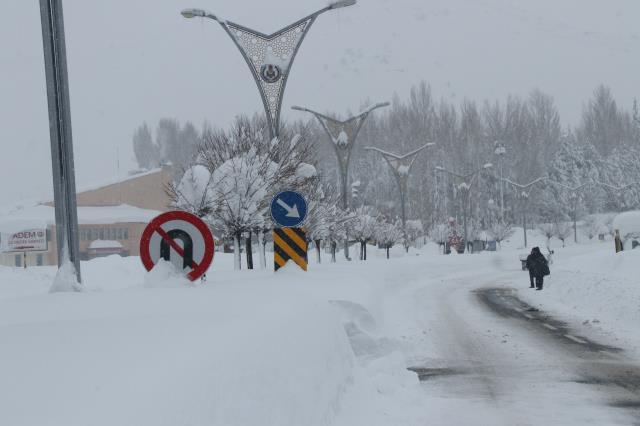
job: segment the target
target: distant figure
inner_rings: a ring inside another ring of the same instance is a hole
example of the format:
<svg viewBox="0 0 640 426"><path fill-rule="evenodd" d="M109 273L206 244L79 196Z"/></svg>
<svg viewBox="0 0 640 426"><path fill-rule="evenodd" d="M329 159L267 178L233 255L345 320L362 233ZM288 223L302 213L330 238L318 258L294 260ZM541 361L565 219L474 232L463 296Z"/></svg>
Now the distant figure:
<svg viewBox="0 0 640 426"><path fill-rule="evenodd" d="M535 283L534 278L535 280L534 272L533 268L530 267L530 259L534 252L534 248L527 257L526 264L529 273L530 281L530 288L535 288Z"/></svg>
<svg viewBox="0 0 640 426"><path fill-rule="evenodd" d="M539 247L533 247L531 254L527 258L526 264L530 274L530 277L535 277L536 290L543 290L543 284L544 276L550 275L550 271L548 266L548 262L544 255L540 251ZM533 284L533 279L531 281Z"/></svg>

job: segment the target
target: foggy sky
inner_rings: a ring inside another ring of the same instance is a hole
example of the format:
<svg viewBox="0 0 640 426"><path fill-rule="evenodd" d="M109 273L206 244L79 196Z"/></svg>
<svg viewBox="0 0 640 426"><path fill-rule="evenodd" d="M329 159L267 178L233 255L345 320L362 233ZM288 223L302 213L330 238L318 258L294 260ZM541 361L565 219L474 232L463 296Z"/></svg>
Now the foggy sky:
<svg viewBox="0 0 640 426"><path fill-rule="evenodd" d="M322 111L357 111L367 98L374 102L389 100L395 93L405 98L411 85L423 79L432 85L435 96L455 100L503 99L510 93L525 96L536 87L554 96L565 125L578 123L582 106L599 83L610 85L618 101L628 109L639 94L640 56L640 30L637 26L640 2L635 0L362 0L356 6L321 15L309 32L294 63L285 96L283 118L295 119L302 116L288 108L296 103ZM185 7L208 8L220 16L268 34L326 5L325 0L160 0L62 0L64 4L78 188L111 178L122 175L135 166L130 138L136 126L145 121L154 126L159 118L170 117L200 125L206 120L215 125L225 125L238 113L261 111L260 98L243 59L220 26L212 21L186 20L178 13ZM2 142L0 193L0 210L20 200L42 199L51 195L51 166L39 8L37 0L4 0L0 17L0 125Z"/></svg>

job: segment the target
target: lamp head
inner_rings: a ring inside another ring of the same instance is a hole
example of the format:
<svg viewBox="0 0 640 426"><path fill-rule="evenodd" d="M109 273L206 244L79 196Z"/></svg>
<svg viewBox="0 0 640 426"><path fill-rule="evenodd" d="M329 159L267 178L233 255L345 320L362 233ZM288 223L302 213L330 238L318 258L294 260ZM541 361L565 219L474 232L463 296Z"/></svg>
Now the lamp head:
<svg viewBox="0 0 640 426"><path fill-rule="evenodd" d="M483 165L484 170L485 169L489 169L493 167L493 164L491 163L487 163Z"/></svg>
<svg viewBox="0 0 640 426"><path fill-rule="evenodd" d="M188 19L198 17L203 17L207 14L204 10L198 9L185 9L181 11L182 16Z"/></svg>
<svg viewBox="0 0 640 426"><path fill-rule="evenodd" d="M336 0L338 1L333 1L329 4L329 8L331 9L335 9L342 8L354 5L357 3L357 0Z"/></svg>

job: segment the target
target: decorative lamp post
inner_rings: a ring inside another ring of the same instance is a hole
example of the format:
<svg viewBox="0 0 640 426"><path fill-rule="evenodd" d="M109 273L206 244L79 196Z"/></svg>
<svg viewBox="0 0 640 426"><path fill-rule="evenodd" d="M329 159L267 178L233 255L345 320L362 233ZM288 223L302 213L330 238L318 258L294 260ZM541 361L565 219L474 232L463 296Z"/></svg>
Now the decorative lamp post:
<svg viewBox="0 0 640 426"><path fill-rule="evenodd" d="M366 149L380 153L391 169L396 179L401 197L401 215L405 245L405 250L408 252L409 247L407 239L406 224L406 206L408 187L408 180L411 169L419 153L428 147L436 145L433 143L429 143L404 155L400 155L392 153L373 147L367 147Z"/></svg>
<svg viewBox="0 0 640 426"><path fill-rule="evenodd" d="M506 153L506 149L504 144L500 142L496 141L495 144L496 147L494 153L499 157L500 163L500 217L502 222L504 222L504 157Z"/></svg>
<svg viewBox="0 0 640 426"><path fill-rule="evenodd" d="M465 249L468 244L468 223L467 219L468 213L468 209L470 209L471 189L479 174L483 171L492 168L494 164L488 163L477 170L467 174L461 174L448 170L441 166L436 167L436 171L447 173L458 179L459 183L455 189L463 194L463 213Z"/></svg>
<svg viewBox="0 0 640 426"><path fill-rule="evenodd" d="M260 93L267 118L271 137L275 138L279 136L281 106L286 85L294 59L304 38L317 17L324 12L349 6L356 4L356 0L332 1L328 6L289 25L269 35L254 30L220 18L212 13L199 9L185 9L180 13L186 18L207 18L218 22L228 34L242 55L248 65Z"/></svg>
<svg viewBox="0 0 640 426"><path fill-rule="evenodd" d="M376 109L389 106L389 102L383 102L375 105L355 116L343 121L332 118L307 108L293 105L292 109L313 114L320 124L329 138L337 158L340 181L340 186L342 206L343 210L348 210L349 206L348 185L348 174L351 155L359 133L363 125L370 113ZM345 257L349 260L349 254L348 237L345 241Z"/></svg>

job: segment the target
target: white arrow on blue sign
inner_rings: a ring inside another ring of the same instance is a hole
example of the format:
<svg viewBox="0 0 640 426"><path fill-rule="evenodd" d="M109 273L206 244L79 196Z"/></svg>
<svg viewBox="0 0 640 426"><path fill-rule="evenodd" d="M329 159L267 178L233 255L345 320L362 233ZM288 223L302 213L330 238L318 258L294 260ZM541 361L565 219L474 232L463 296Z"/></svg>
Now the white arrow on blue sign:
<svg viewBox="0 0 640 426"><path fill-rule="evenodd" d="M279 193L272 199L271 206L271 215L273 220L278 226L287 228L290 227L296 227L303 223L307 215L307 202L301 194L293 191L284 191Z"/></svg>

